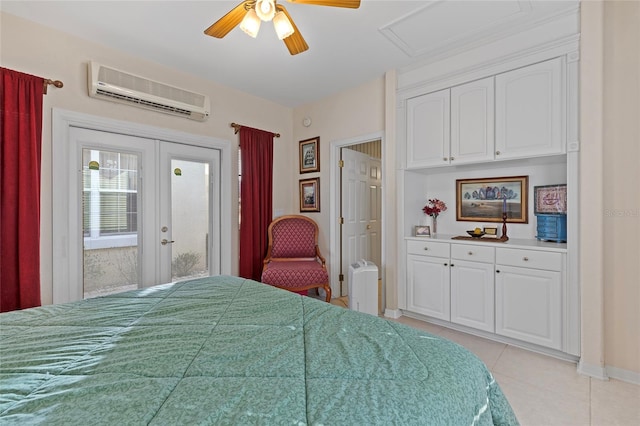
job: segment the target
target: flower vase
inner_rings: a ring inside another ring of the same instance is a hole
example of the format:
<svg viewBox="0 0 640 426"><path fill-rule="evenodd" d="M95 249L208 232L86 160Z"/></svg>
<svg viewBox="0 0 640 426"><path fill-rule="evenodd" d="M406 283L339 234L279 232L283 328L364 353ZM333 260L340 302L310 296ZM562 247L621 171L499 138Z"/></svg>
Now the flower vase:
<svg viewBox="0 0 640 426"><path fill-rule="evenodd" d="M437 234L437 217L433 216L431 222L431 234L433 235Z"/></svg>

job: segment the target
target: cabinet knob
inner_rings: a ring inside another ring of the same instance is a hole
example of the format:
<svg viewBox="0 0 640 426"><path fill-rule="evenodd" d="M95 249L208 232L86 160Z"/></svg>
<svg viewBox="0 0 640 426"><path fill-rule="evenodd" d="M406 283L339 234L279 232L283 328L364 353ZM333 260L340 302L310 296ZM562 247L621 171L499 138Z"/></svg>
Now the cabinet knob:
<svg viewBox="0 0 640 426"><path fill-rule="evenodd" d="M448 161L448 159L449 158L445 157L444 156L443 161Z"/></svg>
<svg viewBox="0 0 640 426"><path fill-rule="evenodd" d="M448 266L448 263L444 263L444 266Z"/></svg>
<svg viewBox="0 0 640 426"><path fill-rule="evenodd" d="M454 161L455 158L454 157L450 157L450 160L453 161Z"/></svg>
<svg viewBox="0 0 640 426"><path fill-rule="evenodd" d="M454 267L454 264L450 264L450 267Z"/></svg>
<svg viewBox="0 0 640 426"><path fill-rule="evenodd" d="M496 270L496 273L500 273L500 270Z"/></svg>
<svg viewBox="0 0 640 426"><path fill-rule="evenodd" d="M527 257L523 257L523 261L526 261L524 262L529 261L529 258Z"/></svg>
<svg viewBox="0 0 640 426"><path fill-rule="evenodd" d="M468 255L472 256L470 255L473 255L473 253L474 252L470 251L469 250Z"/></svg>
<svg viewBox="0 0 640 426"><path fill-rule="evenodd" d="M428 247L424 247L425 252L426 251L430 249Z"/></svg>
<svg viewBox="0 0 640 426"><path fill-rule="evenodd" d="M500 155L500 151L496 151L496 155Z"/></svg>

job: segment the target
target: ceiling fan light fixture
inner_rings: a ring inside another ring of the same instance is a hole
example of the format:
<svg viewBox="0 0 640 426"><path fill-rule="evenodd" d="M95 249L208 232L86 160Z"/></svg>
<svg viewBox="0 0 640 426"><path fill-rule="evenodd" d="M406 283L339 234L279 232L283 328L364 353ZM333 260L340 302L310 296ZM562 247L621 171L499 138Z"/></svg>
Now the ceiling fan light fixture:
<svg viewBox="0 0 640 426"><path fill-rule="evenodd" d="M240 27L245 33L254 38L256 38L259 31L261 22L256 13L255 9L250 9L246 14L240 24Z"/></svg>
<svg viewBox="0 0 640 426"><path fill-rule="evenodd" d="M278 38L282 40L288 37L294 33L294 29L291 23L285 14L281 10L274 15L273 22Z"/></svg>
<svg viewBox="0 0 640 426"><path fill-rule="evenodd" d="M257 0L255 7L255 11L257 15L261 20L265 21L271 21L274 17L276 13L276 9L274 0Z"/></svg>

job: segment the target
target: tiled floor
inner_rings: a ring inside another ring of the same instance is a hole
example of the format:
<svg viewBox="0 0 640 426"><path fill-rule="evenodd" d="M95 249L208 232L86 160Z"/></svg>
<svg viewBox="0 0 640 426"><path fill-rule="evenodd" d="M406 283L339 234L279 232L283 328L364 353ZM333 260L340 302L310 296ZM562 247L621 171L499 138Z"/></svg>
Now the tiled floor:
<svg viewBox="0 0 640 426"><path fill-rule="evenodd" d="M635 426L640 425L640 386L630 384L616 380L602 381L577 374L575 364L489 340L406 317L401 317L398 322L444 337L460 344L476 354L489 368L511 404L522 426L542 426L552 425L573 426L592 425L596 426L631 425ZM346 298L332 300L335 305L347 307Z"/></svg>

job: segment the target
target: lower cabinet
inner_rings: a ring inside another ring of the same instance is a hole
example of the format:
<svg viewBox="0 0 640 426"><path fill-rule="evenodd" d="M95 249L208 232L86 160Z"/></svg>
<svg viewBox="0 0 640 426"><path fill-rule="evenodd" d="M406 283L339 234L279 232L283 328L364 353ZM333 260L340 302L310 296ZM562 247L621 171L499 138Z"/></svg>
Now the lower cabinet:
<svg viewBox="0 0 640 426"><path fill-rule="evenodd" d="M557 350L563 350L562 330L564 253L539 250L496 248L489 246L428 241L408 240L407 245L407 310L434 318Z"/></svg>
<svg viewBox="0 0 640 426"><path fill-rule="evenodd" d="M519 250L499 249L497 253L496 270L496 333L505 336L551 348L562 350L562 254Z"/></svg>
<svg viewBox="0 0 640 426"><path fill-rule="evenodd" d="M489 247L468 246L452 244L451 255L451 322L490 332L495 331L494 315L494 249Z"/></svg>
<svg viewBox="0 0 640 426"><path fill-rule="evenodd" d="M408 309L417 313L448 321L450 320L450 278L449 255L449 245L445 243L436 243L429 241L422 242L410 241L408 247L407 276L407 289Z"/></svg>

